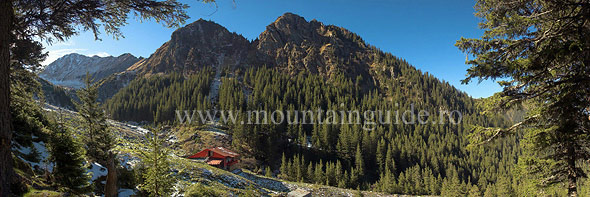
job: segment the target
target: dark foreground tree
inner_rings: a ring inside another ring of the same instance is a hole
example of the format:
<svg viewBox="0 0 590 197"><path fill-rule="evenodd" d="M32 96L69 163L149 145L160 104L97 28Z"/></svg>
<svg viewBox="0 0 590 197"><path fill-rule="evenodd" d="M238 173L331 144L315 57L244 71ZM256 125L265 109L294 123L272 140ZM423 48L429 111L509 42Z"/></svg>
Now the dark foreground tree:
<svg viewBox="0 0 590 197"><path fill-rule="evenodd" d="M499 84L504 87L503 91L493 96L488 103L491 109L507 109L518 106L524 102L531 104L535 107L524 121L518 123L511 127L502 129L476 129L472 139L477 143L484 143L524 128L525 134L534 145L530 147L537 154L538 158L544 161L550 160L558 163L539 171L549 171L540 182L544 185L563 182L567 185L568 195L577 196L577 183L585 174L582 168L590 154L590 123L588 118L590 102L590 0L479 0L476 5L476 15L484 19L480 26L486 31L480 39L469 39L463 38L457 42L457 47L476 58L466 62L472 66L468 71L468 77L462 82L467 83L474 79L500 79ZM539 166L545 168L549 166Z"/></svg>
<svg viewBox="0 0 590 197"><path fill-rule="evenodd" d="M126 24L129 14L135 14L139 19L144 20L154 19L168 27L174 27L184 22L188 17L184 11L187 6L174 0L159 1L155 0L37 0L1 0L0 5L0 160L5 161L0 163L0 196L6 196L10 194L10 185L13 181L15 175L12 167L11 142L12 135L10 111L10 83L9 79L10 67L17 64L33 67L37 67L44 56L40 56L42 47L38 40L49 42L65 40L82 31L92 31L97 39L101 30L116 38L123 36L120 27ZM203 0L208 3L213 0Z"/></svg>
<svg viewBox="0 0 590 197"><path fill-rule="evenodd" d="M0 196L6 196L10 194L10 186L15 173L14 173L11 160L12 162L11 146L12 136L10 107L10 85L9 80L10 72L10 55L9 46L11 42L10 39L13 17L11 13L13 13L11 2L6 0L0 1L0 79L0 160L4 162L0 162Z"/></svg>
<svg viewBox="0 0 590 197"><path fill-rule="evenodd" d="M81 144L74 137L72 132L65 121L60 112L57 116L58 118L52 133L51 136L49 149L51 154L49 160L55 164L53 172L56 181L60 186L67 187L76 192L82 193L86 192L89 187L89 180L90 178L86 171L84 152Z"/></svg>

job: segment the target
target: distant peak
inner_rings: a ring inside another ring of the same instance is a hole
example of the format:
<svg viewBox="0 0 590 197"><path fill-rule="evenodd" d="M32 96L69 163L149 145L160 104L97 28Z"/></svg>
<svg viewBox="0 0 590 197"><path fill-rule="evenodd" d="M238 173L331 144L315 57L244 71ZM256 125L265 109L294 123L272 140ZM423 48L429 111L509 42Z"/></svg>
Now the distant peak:
<svg viewBox="0 0 590 197"><path fill-rule="evenodd" d="M85 55L77 53L69 53L71 54L67 54L62 57L72 57L81 56L85 56Z"/></svg>
<svg viewBox="0 0 590 197"><path fill-rule="evenodd" d="M228 30L224 27L212 21L206 20L201 18L185 26L174 31L171 37L174 39L181 35L184 35L181 37L189 36L187 37L202 36L211 35L211 32L212 33L219 30L223 31L227 31Z"/></svg>
<svg viewBox="0 0 590 197"><path fill-rule="evenodd" d="M119 57L126 57L130 56L131 57L136 57L130 53L124 53L118 56Z"/></svg>
<svg viewBox="0 0 590 197"><path fill-rule="evenodd" d="M64 55L58 58L49 64L53 64L54 62L63 61L68 61L74 59L81 59L90 58L87 56L82 54L76 53L71 53Z"/></svg>
<svg viewBox="0 0 590 197"><path fill-rule="evenodd" d="M307 22L304 17L302 17L296 14L294 14L290 12L287 12L277 18L274 23L276 23L283 22L283 21L288 23L295 22L303 21Z"/></svg>
<svg viewBox="0 0 590 197"><path fill-rule="evenodd" d="M285 13L278 18L287 19L303 19L303 17L296 14L289 12L287 12Z"/></svg>
<svg viewBox="0 0 590 197"><path fill-rule="evenodd" d="M199 18L199 19L185 26L184 28L188 28L201 25L213 25L217 26L222 27L222 26L212 21L203 19L204 18Z"/></svg>

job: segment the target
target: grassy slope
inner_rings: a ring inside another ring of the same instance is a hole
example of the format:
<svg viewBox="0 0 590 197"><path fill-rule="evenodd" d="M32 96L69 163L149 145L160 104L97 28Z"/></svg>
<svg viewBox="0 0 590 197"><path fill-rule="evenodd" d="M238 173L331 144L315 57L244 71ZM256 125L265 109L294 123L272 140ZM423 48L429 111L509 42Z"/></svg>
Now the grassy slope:
<svg viewBox="0 0 590 197"><path fill-rule="evenodd" d="M219 189L227 191L226 194L243 194L249 191L254 191L259 195L280 196L298 188L311 191L314 196L354 196L358 194L358 191L328 186L304 183L291 182L271 177L262 176L248 170L242 169L234 170L230 172L210 166L204 163L179 157L174 157L175 168L179 170L180 177L183 177L183 184L192 184L201 183L214 189ZM169 145L173 148L177 155L189 155L205 147L224 146L230 146L230 141L224 131L219 132L219 128L209 125L204 126L188 127L179 127L171 128L169 133L176 140ZM363 196L388 196L384 194L374 192L362 191Z"/></svg>
<svg viewBox="0 0 590 197"><path fill-rule="evenodd" d="M171 164L178 178L178 182L175 187L175 194L187 194L192 193L196 190L204 190L218 196L282 196L290 191L300 188L311 192L315 196L355 196L358 191L313 184L290 182L271 177L264 177L247 170L236 170L232 172L216 168L201 162L190 160L184 157L204 147L221 146L230 146L230 135L225 134L223 130L210 125L197 127L173 127L168 130L168 145L173 151ZM144 134L148 131L140 127L115 121L109 121L113 130L119 138L116 149L119 153L120 164L125 167L130 168L134 167L139 161L136 149L143 147ZM33 187L23 196L63 196L61 192L53 191L41 177L18 170L21 174L29 179L32 187L33 183L38 187ZM379 193L362 191L364 196L387 196ZM76 112L66 111L66 116L70 117L77 116Z"/></svg>

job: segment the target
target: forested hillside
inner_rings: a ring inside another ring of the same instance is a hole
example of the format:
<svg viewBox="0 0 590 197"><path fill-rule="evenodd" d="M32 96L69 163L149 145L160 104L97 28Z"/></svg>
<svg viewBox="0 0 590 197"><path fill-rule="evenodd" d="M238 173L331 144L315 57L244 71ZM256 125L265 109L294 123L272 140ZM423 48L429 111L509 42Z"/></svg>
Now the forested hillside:
<svg viewBox="0 0 590 197"><path fill-rule="evenodd" d="M172 70L186 70L185 66L173 69L156 76L148 75L136 79L107 102L107 110L117 120L152 121L155 115L157 122L178 125L173 110L223 110L237 110L241 113L236 124L228 123L227 133L232 134L232 147L246 157L255 158L260 164L278 172L278 177L288 180L329 185L346 188L383 191L389 193L449 195L461 194L498 195L516 194L519 182L513 174L520 152L518 136L509 137L489 145L468 149L468 137L474 125L504 127L511 123L501 114L482 114L477 101L461 91L427 73L423 73L401 59L367 44L358 36L344 29L333 26L326 26L316 21L308 22L298 16L289 13L276 20L253 44L260 51L243 61L250 63L239 66L224 64L222 60L211 62L211 68L222 72L218 99L211 104L208 99L209 85L214 79L211 70L196 69L190 74L181 75ZM255 110L291 112L319 109L328 110L388 111L426 110L431 114L426 124L403 124L393 116L391 121L384 124L361 116L358 124L266 124L239 124L247 118L246 111ZM161 64L149 64L150 59L160 58L153 54L140 69L156 71ZM446 113L455 110L461 113L462 117L460 124L452 124L458 119ZM272 57L264 54L276 54L270 50L295 50L290 52L276 52L282 56ZM198 24L211 22L199 21L185 28L203 27ZM165 44L159 51L171 50L171 44ZM199 54L197 49L190 52Z"/></svg>
<svg viewBox="0 0 590 197"><path fill-rule="evenodd" d="M175 110L182 109L201 110L210 109L211 105L208 96L213 73L210 70L206 69L195 75L191 75L186 77L179 73L175 74L160 76L154 76L147 78L139 78L133 81L127 86L119 91L106 105L107 111L112 118L116 119L140 122L144 121L149 122L161 122L172 123L175 118Z"/></svg>
<svg viewBox="0 0 590 197"><path fill-rule="evenodd" d="M52 83L41 78L37 78L37 80L41 86L41 92L43 96L41 97L44 101L53 105L73 110L75 107L73 103L73 98L75 97L75 93L71 89L67 89L53 84Z"/></svg>
<svg viewBox="0 0 590 197"><path fill-rule="evenodd" d="M243 6L231 1L232 8L245 10L206 16L241 32L233 32L211 20L191 19L197 12L188 9L195 4L172 0L96 0L92 1L4 0L0 2L0 181L0 196L310 196L502 196L590 196L589 164L590 154L590 0L476 0L475 6L468 2L410 2L378 1L350 3L285 1ZM469 85L472 81L497 83L482 90L463 92L437 76ZM290 9L337 24L333 25L287 12L272 21L262 30L258 20ZM154 27L155 23L174 29L168 41L154 51L153 44L169 37ZM227 6L215 0L205 0L197 3L211 3L215 13ZM123 53L117 57L90 56L65 52L81 52L89 54ZM412 65L414 61L424 64L422 68L446 73L426 73ZM462 57L453 57L462 51L469 69L450 67L461 65ZM89 40L102 40L102 33L115 39L97 44ZM124 29L132 39L120 42ZM365 38L339 25L355 28ZM145 55L153 52L148 58L136 57L127 52ZM129 22L131 17L147 24ZM41 64L54 59L47 67ZM469 95L488 96L476 99Z"/></svg>
<svg viewBox="0 0 590 197"><path fill-rule="evenodd" d="M425 78L422 83L415 84L411 90L392 89L390 93L381 93L375 90L362 95L352 81L342 77L335 81L325 82L321 76L313 75L292 77L270 69L262 68L247 71L244 77L244 87L254 87L244 106L228 105L227 109L243 107L244 110L291 111L299 109L352 110L363 111L367 110L410 109L410 103L415 104L416 109L439 109L454 104L464 115L462 124L456 125L446 122L442 124L409 125L396 124L394 119L390 124L377 125L355 124L332 125L328 124L258 125L234 125L229 128L234 137L233 144L243 152L263 161L274 169L280 169L280 177L288 180L324 184L348 188L374 189L391 193L422 194L445 194L449 195L470 191L474 186L483 191L488 187L495 188L494 184L501 176L507 183L498 186L498 191L513 191L510 174L519 154L519 150L516 138L509 138L488 147L481 147L471 150L466 149L468 142L467 137L473 124L502 126L509 124L500 116L481 116L474 105L475 101L464 95L458 94L449 101L444 98L445 92L454 92L454 88L442 85L437 79L425 77L415 70L402 76ZM433 87L433 98L410 95L435 84L442 86L439 91ZM240 91L230 91L234 86L223 86L221 92L235 92L225 96L226 100L239 98ZM439 116L433 116L428 120L439 120ZM280 166L278 161L282 157Z"/></svg>

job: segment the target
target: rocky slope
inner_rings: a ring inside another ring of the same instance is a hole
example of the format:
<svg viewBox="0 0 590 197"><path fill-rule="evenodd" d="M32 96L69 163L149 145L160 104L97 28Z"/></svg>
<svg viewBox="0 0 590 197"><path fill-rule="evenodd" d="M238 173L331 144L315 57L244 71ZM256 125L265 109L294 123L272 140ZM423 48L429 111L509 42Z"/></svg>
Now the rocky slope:
<svg viewBox="0 0 590 197"><path fill-rule="evenodd" d="M39 75L42 78L56 85L74 88L79 88L83 86L84 77L88 73L97 81L102 79L112 74L124 71L132 65L141 59L134 56L128 53L115 57L112 56L106 57L93 56L91 57L75 53L72 53L64 56L49 64L44 69Z"/></svg>
<svg viewBox="0 0 590 197"><path fill-rule="evenodd" d="M197 71L202 68L207 67L229 66L234 67L247 64L246 60L248 55L250 43L242 36L235 33L231 33L225 28L213 22L200 19L188 25L173 32L170 41L166 42L153 54L147 59L136 64L129 68L129 70L137 71L139 74L148 75L159 73L167 73L176 72L189 73Z"/></svg>
<svg viewBox="0 0 590 197"><path fill-rule="evenodd" d="M290 73L296 73L305 70L307 70L314 74L320 74L329 77L339 72L349 77L357 77L358 75L368 79L370 66L373 62L372 55L373 51L364 42L359 36L343 28L331 25L326 25L315 20L308 21L302 17L291 13L286 13L266 27L265 31L261 33L258 39L252 43L254 48L258 51L258 58L265 64L274 65L286 70Z"/></svg>
<svg viewBox="0 0 590 197"><path fill-rule="evenodd" d="M171 36L171 40L162 45L157 51L144 61L138 63L129 68L141 75L176 72L190 73L207 66L217 67L217 66L233 68L255 66L273 66L295 75L303 70L315 74L320 74L329 78L339 73L354 79L359 75L366 79L370 77L375 50L369 46L357 35L343 28L331 25L326 25L315 20L308 21L302 17L291 13L286 13L267 26L265 31L261 33L257 39L251 42L236 33L231 33L219 24L201 19L175 31ZM372 83L371 79L366 81Z"/></svg>

